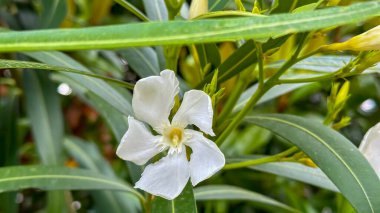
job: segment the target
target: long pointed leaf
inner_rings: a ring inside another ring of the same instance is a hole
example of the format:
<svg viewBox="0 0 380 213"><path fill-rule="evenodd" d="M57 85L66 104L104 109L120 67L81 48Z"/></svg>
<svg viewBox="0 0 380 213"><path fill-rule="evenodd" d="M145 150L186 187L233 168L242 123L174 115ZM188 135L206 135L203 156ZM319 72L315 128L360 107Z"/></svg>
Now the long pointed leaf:
<svg viewBox="0 0 380 213"><path fill-rule="evenodd" d="M66 15L67 9L67 1L65 0L42 0L41 2L43 7L42 9L42 13L40 19L40 23L42 28L53 28L58 27L61 22L62 22Z"/></svg>
<svg viewBox="0 0 380 213"><path fill-rule="evenodd" d="M117 176L108 162L104 158L99 151L95 144L81 140L78 138L73 137L69 137L65 139L64 146L71 156L84 167L103 174L113 178ZM119 212L138 212L140 206L137 199L134 199L131 194L121 192L109 191L94 191L90 193L94 198L95 204L100 212L108 211L116 213Z"/></svg>
<svg viewBox="0 0 380 213"><path fill-rule="evenodd" d="M297 69L314 71L319 72L334 72L338 70L343 67L355 58L354 56L340 56L330 55L327 55L323 56L313 56L305 59L297 63L290 68L293 69ZM380 73L380 63L369 68L362 73ZM283 61L278 61L276 62L267 66L269 68L280 68L282 64L286 63Z"/></svg>
<svg viewBox="0 0 380 213"><path fill-rule="evenodd" d="M128 192L132 193L138 197L142 198L140 194L136 190L115 178L111 178L93 171L80 169L74 169L65 167L49 166L38 166L19 166L0 168L0 192L13 191L29 188L37 188L45 190L114 190Z"/></svg>
<svg viewBox="0 0 380 213"><path fill-rule="evenodd" d="M254 166L249 167L250 169L273 174L285 177L296 180L313 185L333 191L338 192L340 191L336 187L324 173L318 168L313 168L303 165L299 163L285 162L275 162ZM230 158L229 161L234 162L245 161L249 159L256 158L260 158L257 156L247 156L240 158Z"/></svg>
<svg viewBox="0 0 380 213"><path fill-rule="evenodd" d="M92 77L100 79L131 89L133 89L133 85L126 82L104 76L98 75L87 71L83 71L75 69L68 67L56 66L47 64L32 62L26 61L12 60L8 60L0 59L0 69L8 68L9 69L14 69L18 68L25 69L33 69L46 70L62 72L74 73L78 74Z"/></svg>
<svg viewBox="0 0 380 213"><path fill-rule="evenodd" d="M40 157L43 164L57 165L61 163L61 155L63 136L63 117L60 110L58 95L53 83L44 75L37 75L40 73L24 72L23 81L25 89L28 116L31 121L33 134Z"/></svg>
<svg viewBox="0 0 380 213"><path fill-rule="evenodd" d="M248 190L233 186L223 185L211 185L209 186L204 186L195 188L195 196L197 201L206 200L245 200L250 201L254 203L261 204L268 208L273 209L281 210L287 212L298 212L298 211L288 206L273 199L258 193L253 192Z"/></svg>
<svg viewBox="0 0 380 213"><path fill-rule="evenodd" d="M146 47L144 48L130 48L120 51L120 53L124 56L127 61L129 66L131 66L140 77L147 77L153 75L159 75L160 69L158 60L156 52L151 48L150 47Z"/></svg>
<svg viewBox="0 0 380 213"><path fill-rule="evenodd" d="M380 182L375 172L363 156L353 144L343 136L337 132L325 126L318 122L296 116L275 114L266 115L248 116L246 121L268 129L281 136L297 146L307 154L324 172L350 202L358 212L370 212L374 213L380 211Z"/></svg>
<svg viewBox="0 0 380 213"><path fill-rule="evenodd" d="M67 76L75 81L80 82L82 86L88 89L106 101L112 106L120 112L124 114L128 115L132 113L132 108L130 102L119 92L113 88L108 84L101 80L90 77L83 76L72 73L63 73ZM33 58L46 64L58 66L62 66L75 69L81 70L89 72L87 68L77 62L68 56L60 52L25 52L24 54L29 56Z"/></svg>
<svg viewBox="0 0 380 213"><path fill-rule="evenodd" d="M371 2L359 3L349 6L324 9L314 11L291 14L281 14L268 17L264 16L207 20L185 21L156 22L97 27L78 29L43 30L16 32L5 32L0 34L0 38L1 52L19 51L28 50L70 50L89 49L112 48L122 48L136 46L163 45L168 44L182 44L227 41L241 39L266 39L272 37L277 37L288 34L313 30L353 23L365 20L375 16L380 15L380 2Z"/></svg>

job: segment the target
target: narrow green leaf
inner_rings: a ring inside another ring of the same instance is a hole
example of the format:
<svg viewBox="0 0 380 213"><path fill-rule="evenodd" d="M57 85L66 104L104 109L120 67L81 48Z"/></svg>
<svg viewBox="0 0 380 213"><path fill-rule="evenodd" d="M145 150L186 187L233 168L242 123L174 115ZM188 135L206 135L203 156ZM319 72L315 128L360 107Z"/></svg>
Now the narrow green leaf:
<svg viewBox="0 0 380 213"><path fill-rule="evenodd" d="M101 115L103 117L110 128L116 139L119 142L127 130L128 129L127 116L122 115L108 103L103 99L93 93L89 91L84 94L81 97L84 101L96 109Z"/></svg>
<svg viewBox="0 0 380 213"><path fill-rule="evenodd" d="M257 104L261 104L268 101L278 97L289 92L307 85L311 83L298 83L296 84L287 84L277 85L272 88L266 93L263 96L258 102ZM258 83L249 88L242 94L233 110L235 112L242 109L248 101L250 98L256 91L258 87Z"/></svg>
<svg viewBox="0 0 380 213"><path fill-rule="evenodd" d="M160 46L155 46L157 47L154 47L155 52L156 52L159 64L160 70L162 70L166 69L166 60L164 52L164 48Z"/></svg>
<svg viewBox="0 0 380 213"><path fill-rule="evenodd" d="M380 1L358 3L350 6L329 8L307 12L292 14L282 14L270 16L249 17L206 20L184 21L155 22L94 27L78 29L69 29L41 30L17 32L6 32L0 33L0 38L1 52L22 51L29 50L69 50L90 49L113 48L122 48L136 46L141 46L175 44L189 44L228 41L242 39L266 39L272 37L277 37L292 33L302 32L353 23L365 20L375 16L380 15Z"/></svg>
<svg viewBox="0 0 380 213"><path fill-rule="evenodd" d="M145 10L149 19L156 21L163 21L168 20L168 12L164 0L143 0Z"/></svg>
<svg viewBox="0 0 380 213"><path fill-rule="evenodd" d="M380 211L380 184L379 179L374 171L367 161L354 145L342 135L318 122L296 116L275 114L266 115L248 116L246 121L268 129L281 136L297 146L309 156L322 170L330 179L350 202L358 212L370 212L374 213Z"/></svg>
<svg viewBox="0 0 380 213"><path fill-rule="evenodd" d="M81 86L80 82L76 82L75 80L71 79L66 76L58 75L60 76L53 76L54 79L59 81L68 83L77 93L81 98L85 102L95 108L101 115L109 126L116 139L116 141L120 142L122 137L128 129L127 116L122 115L105 100L95 94L91 91L86 89ZM133 183L137 182L140 179L143 168L142 166L139 166L131 162L127 161L128 169Z"/></svg>
<svg viewBox="0 0 380 213"><path fill-rule="evenodd" d="M68 206L66 202L65 193L64 191L49 191L47 194L47 204L46 211L49 212L67 212L68 210L67 211Z"/></svg>
<svg viewBox="0 0 380 213"><path fill-rule="evenodd" d="M67 4L66 6L67 1L65 0L43 0L41 1L42 5L42 13L40 17L40 21L39 22L42 28L55 28L60 26L58 25L62 22L66 15L67 11Z"/></svg>
<svg viewBox="0 0 380 213"><path fill-rule="evenodd" d="M188 182L181 194L176 198L173 200L167 200L158 196L153 198L152 203L152 212L163 213L197 213L197 209L195 199L194 200L193 188L192 183Z"/></svg>
<svg viewBox="0 0 380 213"><path fill-rule="evenodd" d="M151 48L150 47L146 47L144 48L129 48L120 51L121 55L124 56L129 66L142 78L154 75L159 75L160 71L159 63L158 60L156 52Z"/></svg>
<svg viewBox="0 0 380 213"><path fill-rule="evenodd" d="M166 6L165 0L144 0L143 3L148 17L153 21L167 21L168 19L168 12ZM167 69L166 65L165 48L161 46L155 46L154 49L156 53L156 56L158 60L160 70Z"/></svg>
<svg viewBox="0 0 380 213"><path fill-rule="evenodd" d="M318 0L317 2L304 5L297 8L292 11L292 13L296 13L301 12L309 11L317 9L321 4L322 2L323 4L324 0Z"/></svg>
<svg viewBox="0 0 380 213"><path fill-rule="evenodd" d="M113 0L116 2L135 15L143 21L149 21L149 18L147 17L133 5L127 1L125 0Z"/></svg>
<svg viewBox="0 0 380 213"><path fill-rule="evenodd" d="M63 72L74 73L87 76L104 80L130 89L133 89L134 85L120 80L103 76L91 73L87 71L83 71L67 67L64 67L51 65L40 63L24 61L14 60L8 60L0 59L0 68L17 69L15 68L26 69L34 69L45 70Z"/></svg>
<svg viewBox="0 0 380 213"><path fill-rule="evenodd" d="M334 72L338 70L343 67L356 57L352 56L341 56L327 55L325 56L313 56L305 59L297 63L291 67L291 69L310 70L310 71L323 72ZM362 73L380 73L380 64L378 64L374 66L369 68ZM285 62L283 61L278 61L267 66L269 68L279 68Z"/></svg>
<svg viewBox="0 0 380 213"><path fill-rule="evenodd" d="M64 142L64 146L67 151L79 164L87 169L98 172L111 177L115 178L116 176L112 168L107 161L103 158L95 144L91 142L83 141L82 139L71 136L65 138Z"/></svg>
<svg viewBox="0 0 380 213"><path fill-rule="evenodd" d="M218 82L223 82L221 81L226 80L236 74L242 71L249 66L256 62L256 51L254 43L252 40L249 40L245 43L230 56L218 67L219 74L218 77ZM200 88L203 87L204 83L210 82L213 76L213 72L210 72L205 78L201 83L201 84L196 87Z"/></svg>
<svg viewBox="0 0 380 213"><path fill-rule="evenodd" d="M252 153L255 153L265 146L269 141L273 134L266 129L255 126L248 126L243 130L239 130L237 135L235 131L228 139L219 147L226 156L241 156L248 155Z"/></svg>
<svg viewBox="0 0 380 213"><path fill-rule="evenodd" d="M67 137L65 140L64 145L66 149L70 154L81 166L103 174L109 176L107 177L116 178L116 175L113 170L110 164L103 157L94 143L87 142L75 137ZM138 200L129 193L110 191L92 191L91 194L94 198L97 209L102 212L107 211L115 213L120 212L138 212L141 208Z"/></svg>
<svg viewBox="0 0 380 213"><path fill-rule="evenodd" d="M195 197L197 201L208 200L243 200L250 201L256 204L260 204L260 207L279 211L290 212L299 212L291 207L290 207L271 198L258 193L254 192L248 190L233 186L225 185L212 185L208 186L203 186L195 188Z"/></svg>
<svg viewBox="0 0 380 213"><path fill-rule="evenodd" d="M1 96L0 101L0 122L0 133L1 137L0 150L3 152L0 156L0 167L2 166L13 165L17 164L18 160L18 156L17 151L19 145L20 145L18 137L18 132L17 123L19 115L19 97L20 91L16 88L10 85L8 88L8 92Z"/></svg>
<svg viewBox="0 0 380 213"><path fill-rule="evenodd" d="M6 95L3 94L0 99L0 136L1 140L0 147L1 152L0 159L0 167L18 164L18 149L20 145L20 141L18 138L19 131L18 133L17 123L19 115L19 93L18 89L13 87L14 86L9 85ZM16 193L12 192L7 192L9 193L0 194L0 212L13 213L18 212L18 206L16 202L14 202L16 198Z"/></svg>
<svg viewBox="0 0 380 213"><path fill-rule="evenodd" d="M248 40L219 66L218 69L219 71L218 82L223 82L238 74L250 66L257 62L256 53L256 46L252 40ZM277 47L281 46L286 40L289 36L284 36L279 38L273 39L269 39L263 46L263 50L264 52ZM208 74L202 82L198 87L198 88L202 86L207 82L209 82L212 78L214 72Z"/></svg>
<svg viewBox="0 0 380 213"><path fill-rule="evenodd" d="M216 11L223 10L225 6L229 1L230 0L209 0L208 3L209 11Z"/></svg>
<svg viewBox="0 0 380 213"><path fill-rule="evenodd" d="M208 64L212 65L211 66L211 69L213 69L217 68L220 64L220 56L218 48L216 44L197 44L199 45L195 45L199 58L201 67L203 68Z"/></svg>
<svg viewBox="0 0 380 213"><path fill-rule="evenodd" d="M265 172L277 175L299 181L330 190L332 191L339 192L339 191L336 187L326 175L318 168L313 168L303 165L299 163L285 162L277 162L273 163L269 163L255 166L248 167L251 169L263 172ZM248 156L241 158L231 158L227 161L233 162L237 162L246 160L250 159L259 158L259 156Z"/></svg>
<svg viewBox="0 0 380 213"><path fill-rule="evenodd" d="M48 165L57 165L61 163L63 134L63 116L61 113L59 99L55 84L49 81L47 76L40 73L28 72L24 72L23 79L24 89L26 100L26 107L32 126L33 135L42 163Z"/></svg>
<svg viewBox="0 0 380 213"><path fill-rule="evenodd" d="M48 75L42 75L42 73L26 72L23 75L23 79L24 91L26 95L26 105L29 119L32 127L33 137L37 147L42 164L49 165L60 165L63 160L62 146L64 129L63 122L63 116L61 111L60 102L56 88L56 84L52 82L48 77ZM48 200L47 211L52 212L60 211L66 208L63 192L52 191L48 193L47 200Z"/></svg>
<svg viewBox="0 0 380 213"><path fill-rule="evenodd" d="M17 194L15 193L17 192L6 192L8 193L4 193L0 194L0 201L2 205L0 207L0 212L12 213L16 213L19 212L18 208L18 204L15 202Z"/></svg>
<svg viewBox="0 0 380 213"><path fill-rule="evenodd" d="M78 169L74 169L65 167L49 166L42 166L38 165L36 166L19 166L0 168L0 192L13 191L30 188L36 188L44 190L113 190L129 192L140 198L142 198L140 194L130 186L129 186L117 179L106 176L90 170Z"/></svg>
<svg viewBox="0 0 380 213"><path fill-rule="evenodd" d="M86 88L109 103L113 107L123 114L127 115L132 114L132 108L130 102L118 91L102 80L71 73L64 73L65 76L67 76L75 81L80 83L81 86ZM68 56L60 52L26 52L22 53L29 56L34 59L49 65L60 66L91 72L87 68L77 62Z"/></svg>
<svg viewBox="0 0 380 213"><path fill-rule="evenodd" d="M228 79L234 75L242 71L257 61L256 54L256 50L254 42L250 40L245 43L229 57L226 60L226 61L221 64L218 69L220 74L218 80L223 81Z"/></svg>

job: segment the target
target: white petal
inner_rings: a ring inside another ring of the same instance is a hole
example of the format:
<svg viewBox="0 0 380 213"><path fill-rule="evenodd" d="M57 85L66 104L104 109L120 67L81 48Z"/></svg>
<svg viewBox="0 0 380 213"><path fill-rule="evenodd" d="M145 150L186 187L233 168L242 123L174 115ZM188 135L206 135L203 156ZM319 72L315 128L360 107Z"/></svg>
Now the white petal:
<svg viewBox="0 0 380 213"><path fill-rule="evenodd" d="M206 179L210 177L222 168L225 164L225 158L223 154L214 142L206 138L199 132L192 130L186 130L185 135L191 137L185 143L192 148L192 153L190 159L190 167L191 181L193 186Z"/></svg>
<svg viewBox="0 0 380 213"><path fill-rule="evenodd" d="M136 84L134 88L134 92L132 101L132 105L136 118L149 124L157 131L161 133L163 125L170 124L168 119L170 112L174 105L174 97L178 94L179 90L178 84L179 84L174 72L169 70L165 70L160 73L160 76L152 76L139 80Z"/></svg>
<svg viewBox="0 0 380 213"><path fill-rule="evenodd" d="M180 125L185 127L189 124L193 124L206 133L212 136L215 135L212 129L213 113L211 99L205 92L198 90L190 90L184 94L184 98L180 107L173 119L172 124L176 125Z"/></svg>
<svg viewBox="0 0 380 213"><path fill-rule="evenodd" d="M188 181L190 175L189 164L186 157L186 151L183 151L179 154L175 153L167 156L163 158L156 163L148 165L145 169L140 180L136 183L135 188L139 188L151 194L162 197L166 199L171 200L177 197L181 193ZM185 147L182 148L185 150Z"/></svg>
<svg viewBox="0 0 380 213"><path fill-rule="evenodd" d="M160 152L160 147L157 146L157 142L161 139L162 136L155 136L150 133L141 121L136 120L132 117L128 117L129 128L121 140L121 142L118 147L116 153L119 157L125 160L131 161L139 165L144 165L147 161Z"/></svg>
<svg viewBox="0 0 380 213"><path fill-rule="evenodd" d="M380 177L380 123L379 123L370 129L368 131L365 135L360 145L359 149L364 155L372 166L376 172L379 177Z"/></svg>

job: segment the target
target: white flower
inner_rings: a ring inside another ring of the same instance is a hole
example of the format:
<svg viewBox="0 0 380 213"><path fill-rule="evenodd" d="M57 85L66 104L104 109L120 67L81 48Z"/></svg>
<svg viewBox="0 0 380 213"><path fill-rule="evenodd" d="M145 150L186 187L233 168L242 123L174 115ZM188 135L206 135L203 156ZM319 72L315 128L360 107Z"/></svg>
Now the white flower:
<svg viewBox="0 0 380 213"><path fill-rule="evenodd" d="M210 97L202 91L198 90L191 90L185 93L180 107L170 123L169 118L170 112L174 105L174 99L179 91L178 82L173 71L165 70L160 73L160 76L152 76L139 80L135 85L132 105L135 115L138 120L132 117L128 117L129 128L123 137L116 153L121 158L142 165L158 153L168 150L168 154L157 162L146 167L140 180L136 183L135 187L150 193L170 200L176 197L180 194L190 178L193 186L213 175L223 167L225 163L224 156L215 143L204 137L201 132L189 129L184 129L189 125L194 125L207 134L214 136L212 128L213 111ZM141 121L148 123L159 135L153 135ZM185 145L191 148L192 152L189 162L187 158Z"/></svg>
<svg viewBox="0 0 380 213"><path fill-rule="evenodd" d="M367 159L379 177L380 177L380 123L378 123L378 124L368 130L363 139L359 147L359 149Z"/></svg>

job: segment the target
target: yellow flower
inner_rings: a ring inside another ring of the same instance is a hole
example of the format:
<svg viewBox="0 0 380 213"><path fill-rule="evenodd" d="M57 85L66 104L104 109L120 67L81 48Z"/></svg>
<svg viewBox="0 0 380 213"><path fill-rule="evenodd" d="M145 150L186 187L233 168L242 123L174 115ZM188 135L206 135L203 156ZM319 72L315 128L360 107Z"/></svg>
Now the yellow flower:
<svg viewBox="0 0 380 213"><path fill-rule="evenodd" d="M323 49L328 50L346 50L361 51L380 50L380 25L366 32L356 36L346 41L341 43L337 43L325 46Z"/></svg>

